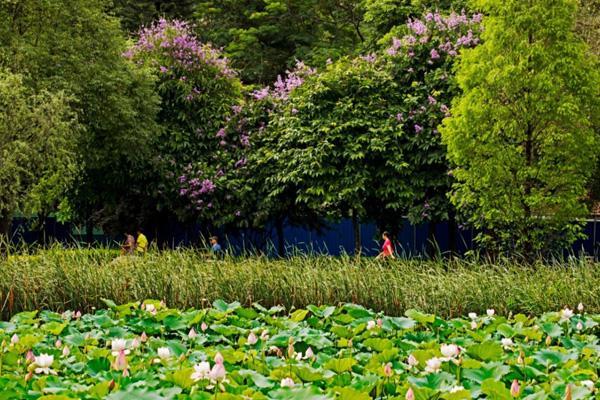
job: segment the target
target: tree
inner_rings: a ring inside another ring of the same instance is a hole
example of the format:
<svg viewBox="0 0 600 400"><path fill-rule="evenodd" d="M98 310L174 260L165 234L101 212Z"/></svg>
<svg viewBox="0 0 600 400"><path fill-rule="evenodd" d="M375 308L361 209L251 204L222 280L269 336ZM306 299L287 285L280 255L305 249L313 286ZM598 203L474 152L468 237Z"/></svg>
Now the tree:
<svg viewBox="0 0 600 400"><path fill-rule="evenodd" d="M114 11L116 15L120 17L123 28L128 32L134 33L138 31L141 27L150 25L160 18L171 19L180 19L189 20L193 16L196 0L179 0L175 1L171 0L114 0Z"/></svg>
<svg viewBox="0 0 600 400"><path fill-rule="evenodd" d="M576 219L585 216L586 210L582 201L588 179L597 158L598 142L593 130L600 114L598 106L600 78L587 48L573 33L576 4L570 0L482 0L475 3L490 15L486 19L482 45L464 52L458 66L457 78L463 94L453 102L450 118L445 120L441 132L454 168L455 184L452 201L470 223L483 231L478 240L492 251L515 251L530 259L540 252L563 247L578 237L580 226Z"/></svg>
<svg viewBox="0 0 600 400"><path fill-rule="evenodd" d="M141 179L145 161L149 158L150 140L160 130L155 121L158 99L154 91L154 80L147 70L125 59L121 54L126 50L127 42L120 29L119 20L106 14L107 1L101 0L54 0L50 2L24 0L17 2L0 2L0 65L22 74L24 83L36 91L65 92L69 97L69 106L78 113L78 119L84 130L77 149L82 167L76 183L69 193L69 206L63 210L71 220L92 226L98 224L114 232L122 227L120 219L125 213L131 220L141 213L140 207L144 186Z"/></svg>
<svg viewBox="0 0 600 400"><path fill-rule="evenodd" d="M270 0L249 1L229 0L212 0L198 2L195 20L197 33L202 40L223 47L226 55L232 60L232 65L241 72L241 78L248 83L270 84L287 69L293 68L296 60L302 60L312 65L324 65L327 58L335 59L352 52L361 45L363 39L362 28L363 11L362 1L346 0L300 0L292 1Z"/></svg>
<svg viewBox="0 0 600 400"><path fill-rule="evenodd" d="M219 154L227 145L243 146L243 143L229 143L220 133L225 119L242 100L242 86L235 72L217 49L198 40L187 23L179 21L168 21L161 19L153 25L142 30L135 44L124 55L135 62L151 68L156 78L156 89L161 99L158 121L163 130L153 138L154 157L148 168L152 174L147 183L149 194L156 204L157 210L168 216L174 214L184 221L194 221L198 216L196 208L201 205L187 203L180 195L180 184L197 165L213 167L219 161ZM214 182L221 176L218 170L214 170L215 174L205 178L190 192L198 195L213 191ZM214 206L209 202L203 205L210 210Z"/></svg>
<svg viewBox="0 0 600 400"><path fill-rule="evenodd" d="M54 207L60 202L78 171L76 160L76 147L79 136L79 128L75 115L68 106L67 98L62 94L53 94L45 91L35 94L25 87L21 76L0 70L0 241L7 240L11 219L17 210L29 215L49 207Z"/></svg>

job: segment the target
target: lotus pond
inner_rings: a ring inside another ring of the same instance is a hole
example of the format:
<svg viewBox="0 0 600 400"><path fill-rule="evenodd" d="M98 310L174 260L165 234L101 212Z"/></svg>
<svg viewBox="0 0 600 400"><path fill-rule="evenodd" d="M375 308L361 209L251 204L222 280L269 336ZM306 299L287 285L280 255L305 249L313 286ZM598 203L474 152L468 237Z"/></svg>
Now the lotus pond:
<svg viewBox="0 0 600 400"><path fill-rule="evenodd" d="M499 399L575 399L594 398L599 390L600 346L598 342L600 315L587 315L583 305L533 317L522 315L500 316L490 309L485 315L470 314L463 318L448 320L413 310L407 311L404 317L389 317L352 304L338 306L311 306L288 313L281 307L265 308L257 304L250 308L235 303L215 302L211 308L182 311L168 308L162 301L148 301L119 305L106 300L107 308L83 315L78 312L23 312L0 324L0 399L350 399L465 399L476 398Z"/></svg>

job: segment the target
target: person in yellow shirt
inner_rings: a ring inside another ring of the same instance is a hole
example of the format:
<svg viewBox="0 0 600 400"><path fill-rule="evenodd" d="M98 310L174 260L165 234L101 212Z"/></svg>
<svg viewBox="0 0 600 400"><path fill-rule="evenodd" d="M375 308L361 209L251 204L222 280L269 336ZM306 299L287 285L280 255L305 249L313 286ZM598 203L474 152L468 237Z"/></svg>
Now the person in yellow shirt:
<svg viewBox="0 0 600 400"><path fill-rule="evenodd" d="M136 253L140 254L144 254L147 252L148 248L148 240L146 236L145 236L140 227L137 231L136 248Z"/></svg>

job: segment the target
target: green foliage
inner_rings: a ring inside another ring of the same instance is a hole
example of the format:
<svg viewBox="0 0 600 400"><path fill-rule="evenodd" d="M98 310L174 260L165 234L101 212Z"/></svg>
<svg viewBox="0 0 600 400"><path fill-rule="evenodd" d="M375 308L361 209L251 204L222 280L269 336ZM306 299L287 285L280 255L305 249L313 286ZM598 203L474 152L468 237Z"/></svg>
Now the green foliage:
<svg viewBox="0 0 600 400"><path fill-rule="evenodd" d="M289 1L274 0L242 1L235 0L215 1L199 1L196 10L195 19L198 35L204 40L225 48L225 52L232 60L234 66L241 71L241 77L245 82L266 84L275 80L276 76L294 65L297 59L303 60L313 65L323 65L328 58L335 59L352 52L360 45L363 39L362 30L362 2L343 0L311 0Z"/></svg>
<svg viewBox="0 0 600 400"><path fill-rule="evenodd" d="M132 33L138 31L141 27L150 25L159 18L189 20L193 14L197 0L113 0L113 12L120 18L123 28L127 31Z"/></svg>
<svg viewBox="0 0 600 400"><path fill-rule="evenodd" d="M598 123L600 78L594 59L572 32L575 10L574 1L502 1L489 0L477 2L489 15L486 20L482 46L464 52L457 70L457 79L464 94L453 103L452 117L444 121L442 132L451 160L456 166L454 172L457 182L451 200L471 224L485 230L478 239L492 250L514 250L531 258L538 252L559 248L579 237L580 226L576 219L587 215L582 199L598 153L598 139L592 128Z"/></svg>
<svg viewBox="0 0 600 400"><path fill-rule="evenodd" d="M140 171L149 153L149 140L159 130L154 121L157 109L157 101L152 77L147 70L138 67L121 56L127 46L117 19L107 15L104 0L60 0L44 2L26 0L17 2L6 1L0 3L0 64L23 75L25 84L37 90L64 91L69 97L71 108L76 111L84 131L77 150L83 170L68 198L75 221L106 226L128 214L140 203Z"/></svg>
<svg viewBox="0 0 600 400"><path fill-rule="evenodd" d="M17 210L29 214L55 207L70 186L78 171L75 151L80 132L76 117L67 104L67 98L61 93L55 94L45 91L34 93L24 86L22 76L0 70L0 219L4 224L0 235L6 234L7 222Z"/></svg>
<svg viewBox="0 0 600 400"><path fill-rule="evenodd" d="M416 398L463 400L484 396L488 399L507 400L521 396L528 398L562 398L567 389L575 400L592 398L597 390L597 340L599 315L579 312L559 319L554 311L534 317L490 315L480 317L443 319L435 316L436 324L413 321L410 327L397 329L389 327L393 318L363 308L368 317L352 317L346 311L360 308L353 304L341 304L325 316L312 315L301 321L282 309L273 312L256 303L251 306L252 315L240 316L240 303L223 303L228 307L178 310L153 300L132 302L82 315L69 311L60 314L48 311L16 314L8 323L0 323L0 381L6 398L28 398L41 400L96 399L205 399L358 400L387 397L404 398L410 390ZM503 336L496 328L499 323L513 327L549 324L568 328L555 343L518 336L501 346ZM494 361L485 362L470 355L483 346L496 346ZM351 340L337 341L333 329L342 326L352 330ZM388 343L389 347L390 357L370 347L377 341ZM519 394L509 389L515 380L519 385ZM410 360L422 357L423 363L411 365ZM458 351L446 354L450 343ZM76 342L71 339L75 334L81 338ZM167 326L166 320L177 322Z"/></svg>
<svg viewBox="0 0 600 400"><path fill-rule="evenodd" d="M337 304L341 302L352 302L383 311L389 315L410 317L392 319L389 324L397 329L410 329L413 320L425 324L437 324L434 313L445 318L475 312L482 315L491 307L501 314L522 313L529 315L583 303L589 312L600 312L598 265L575 260L559 264L526 266L507 259L493 263L469 261L441 262L400 260L384 264L366 258L359 260L342 257L295 256L287 259L271 260L259 257L232 258L212 263L196 251L177 251L151 252L142 257L118 257L118 252L99 249L65 251L58 248L29 255L11 256L0 264L0 313L5 315L24 310L43 309L63 311L66 303L71 308L85 310L107 306L101 299L111 298L118 304L149 297L163 299L169 304L185 309L224 299L225 303L214 304L227 313L229 302L241 302L246 308L258 299L266 307L283 305L289 309L305 309L314 314L320 314L310 304ZM531 340L539 340L539 335L548 334L554 337L562 333L542 324L539 329L524 325L516 328L499 325L498 330L506 337L529 336ZM363 307L347 307L347 314L353 318L366 318L374 315ZM335 329L339 338L350 338L354 329ZM495 349L481 348L482 357L488 357ZM336 320L341 324L348 316L339 316ZM250 314L238 309L241 316ZM323 310L323 317L331 312Z"/></svg>

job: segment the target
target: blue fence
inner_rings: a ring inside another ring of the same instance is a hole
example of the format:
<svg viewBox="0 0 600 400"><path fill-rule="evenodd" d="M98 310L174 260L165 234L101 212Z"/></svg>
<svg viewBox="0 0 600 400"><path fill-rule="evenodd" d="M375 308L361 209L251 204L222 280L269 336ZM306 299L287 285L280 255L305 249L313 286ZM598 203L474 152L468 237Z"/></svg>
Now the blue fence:
<svg viewBox="0 0 600 400"><path fill-rule="evenodd" d="M407 256L416 256L424 254L426 250L432 248L430 237L434 238L436 251L445 252L452 250L462 254L473 247L473 231L459 229L447 223L411 225L406 219L395 241L397 252ZM354 239L351 221L346 220L332 224L320 232L289 226L284 227L285 247L289 250L293 249L302 252L337 255L354 253ZM16 220L12 228L12 237L14 241L23 241L27 243L47 243L55 240L64 243L85 241L85 236L74 234L73 226L47 219L41 230L33 231L29 229L25 220ZM149 239L156 242L162 247L173 247L200 244L201 226L186 227L174 222L157 230L146 232ZM275 254L279 244L273 228L265 233L245 230L225 235L225 241L233 248L240 250L265 250L271 254ZM600 256L600 220L589 219L585 227L586 239L574 243L572 250L578 254L582 251L589 255ZM377 255L381 240L374 224L361 224L361 233L364 255ZM97 234L94 239L99 242L110 244L120 239ZM436 230L430 235L430 229Z"/></svg>

